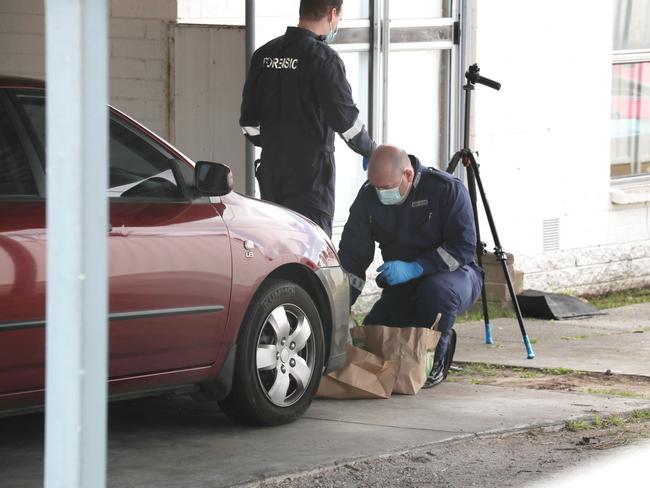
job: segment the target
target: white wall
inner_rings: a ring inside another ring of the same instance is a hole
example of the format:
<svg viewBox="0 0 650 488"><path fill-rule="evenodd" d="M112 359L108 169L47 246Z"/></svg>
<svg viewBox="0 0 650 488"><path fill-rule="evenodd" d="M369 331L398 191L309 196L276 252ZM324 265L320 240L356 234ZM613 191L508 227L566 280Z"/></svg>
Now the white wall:
<svg viewBox="0 0 650 488"><path fill-rule="evenodd" d="M178 0L178 22L232 25L245 25L245 0ZM285 32L287 25L297 25L300 0L288 0L262 1L258 0L255 5L256 27L256 46L260 46Z"/></svg>
<svg viewBox="0 0 650 488"><path fill-rule="evenodd" d="M239 123L241 96L245 73L245 31L243 27L230 26L179 24L174 29L174 55L171 69L173 90L172 111L172 142L189 157L195 160L210 160L229 164L233 172L236 191L245 192L245 141Z"/></svg>
<svg viewBox="0 0 650 488"><path fill-rule="evenodd" d="M490 2L476 2L476 59L483 75L501 82L503 88L498 92L479 85L473 95L475 111L472 146L479 151L483 179L504 249L516 255L516 267L526 272L525 287L583 292L602 291L607 288L650 283L650 222L647 204L615 207L610 201L610 117L612 36L613 16L612 3L584 0L535 2L516 0L494 0ZM543 220L559 218L559 251L543 253ZM485 218L482 223L482 237L493 247Z"/></svg>
<svg viewBox="0 0 650 488"><path fill-rule="evenodd" d="M167 28L169 23L176 21L177 7L176 0L110 0L110 94L111 104L126 112L163 137L169 137L168 88L168 76L167 71L169 52ZM0 0L0 73L39 78L45 78L44 0Z"/></svg>

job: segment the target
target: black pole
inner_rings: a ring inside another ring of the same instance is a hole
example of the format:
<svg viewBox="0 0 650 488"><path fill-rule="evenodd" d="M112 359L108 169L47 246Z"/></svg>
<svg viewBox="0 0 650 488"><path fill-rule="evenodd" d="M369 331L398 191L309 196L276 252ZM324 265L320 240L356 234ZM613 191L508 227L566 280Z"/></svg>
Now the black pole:
<svg viewBox="0 0 650 488"><path fill-rule="evenodd" d="M467 171L467 180L477 237L476 250L477 263L482 269L482 257L485 252L485 244L481 241L477 204L476 187L472 168L466 160L471 153L469 146L469 135L471 107L471 100L470 93L474 90L474 86L468 81L463 87L465 92L463 148L454 155L448 167L447 172L452 173L454 172L458 163L462 161ZM488 306L487 295L484 276L483 278L481 291L485 333L485 344L494 344Z"/></svg>
<svg viewBox="0 0 650 488"><path fill-rule="evenodd" d="M463 165L467 168L468 186L474 216L477 238L476 252L478 264L482 268L482 257L485 252L485 244L481 241L480 234L476 190L477 185L495 244L495 256L501 263L504 275L513 304L527 353L528 359L533 359L535 356L528 336L525 329L521 312L507 267L506 258L501 246L494 221L480 177L479 167L469 146L470 109L471 93L474 89L474 84L479 83L499 91L501 85L497 82L479 75L479 67L474 63L465 74L468 83L463 87L465 94L464 147L453 156L447 169L447 173L453 173L458 163L462 161ZM485 340L487 344L493 344L485 284L485 280L483 277L482 296L482 302L485 325Z"/></svg>
<svg viewBox="0 0 650 488"><path fill-rule="evenodd" d="M507 267L507 261L499 239L494 221L487 197L484 190L481 179L478 166L472 154L470 154L469 159L470 165L473 171L473 176L476 181L493 238L495 245L495 256L501 263L504 275L513 304L524 343L527 351L528 359L533 359L535 356L528 336L525 329L521 312L511 279Z"/></svg>
<svg viewBox="0 0 650 488"><path fill-rule="evenodd" d="M485 252L485 244L481 241L478 213L476 189L474 174L472 167L465 161L468 151L471 155L469 136L470 132L471 98L471 93L475 87L468 81L463 88L465 92L464 142L463 153L463 163L467 170L467 175L468 189L470 196L474 217L476 231L477 243L476 250L477 262L480 268L483 269L482 258ZM483 276L481 293L485 335L485 344L494 344L488 306L487 293L485 283L485 279Z"/></svg>
<svg viewBox="0 0 650 488"><path fill-rule="evenodd" d="M255 48L255 0L246 0L245 9L245 22L246 26L245 49L245 69L247 74ZM255 192L255 173L254 169L255 151L255 146L246 139L245 158L245 193L249 196L254 196Z"/></svg>

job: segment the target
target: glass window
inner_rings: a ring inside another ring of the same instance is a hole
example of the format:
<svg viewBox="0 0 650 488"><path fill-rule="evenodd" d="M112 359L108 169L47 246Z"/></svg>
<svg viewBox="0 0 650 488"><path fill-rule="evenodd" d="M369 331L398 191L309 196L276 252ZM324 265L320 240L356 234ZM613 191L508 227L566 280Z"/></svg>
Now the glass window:
<svg viewBox="0 0 650 488"><path fill-rule="evenodd" d="M400 0L398 1L391 1L389 6L391 19L411 19L434 18L447 17L451 16L451 2L448 0L439 0L424 2L421 0Z"/></svg>
<svg viewBox="0 0 650 488"><path fill-rule="evenodd" d="M416 156L423 165L444 168L447 162L449 87L450 54L448 50L425 50L421 51L395 51L390 53L390 76L388 94L388 114L387 141L404 148L407 152Z"/></svg>
<svg viewBox="0 0 650 488"><path fill-rule="evenodd" d="M362 157L350 149L341 137L336 136L335 140L336 178L335 196L336 202L334 220L335 224L344 224L349 215L349 208L354 200L361 186L366 180L366 173L362 167ZM352 89L353 98L359 109L359 117L368 128L368 74L369 52L365 52L345 52L340 54L346 68L346 75Z"/></svg>
<svg viewBox="0 0 650 488"><path fill-rule="evenodd" d="M182 192L177 184L171 168L171 155L167 155L133 129L118 121L111 118L110 125L109 156L110 161L109 182L109 197L128 198L150 198L179 199L183 197ZM35 133L45 148L45 97L41 94L35 94L23 92L16 95L33 127Z"/></svg>
<svg viewBox="0 0 650 488"><path fill-rule="evenodd" d="M20 103L30 121L38 139L41 147L45 148L45 98L43 94L39 92L29 93L17 93L16 98Z"/></svg>
<svg viewBox="0 0 650 488"><path fill-rule="evenodd" d="M37 195L37 190L32 172L30 168L28 158L21 143L16 129L11 119L4 106L0 102L0 196L33 195Z"/></svg>
<svg viewBox="0 0 650 488"><path fill-rule="evenodd" d="M344 0L342 8L342 13L343 19L369 19L369 0Z"/></svg>
<svg viewBox="0 0 650 488"><path fill-rule="evenodd" d="M179 199L183 196L174 176L171 165L171 158L164 154L157 148L128 127L115 120L110 121L110 141L109 145L110 155L109 188L109 197L130 198L150 198Z"/></svg>
<svg viewBox="0 0 650 488"><path fill-rule="evenodd" d="M645 175L650 174L650 0L616 0L615 6L613 44L614 50L613 56L611 112L611 178Z"/></svg>
<svg viewBox="0 0 650 488"><path fill-rule="evenodd" d="M613 68L611 120L611 177L617 177L650 173L650 61L640 63L615 64Z"/></svg>

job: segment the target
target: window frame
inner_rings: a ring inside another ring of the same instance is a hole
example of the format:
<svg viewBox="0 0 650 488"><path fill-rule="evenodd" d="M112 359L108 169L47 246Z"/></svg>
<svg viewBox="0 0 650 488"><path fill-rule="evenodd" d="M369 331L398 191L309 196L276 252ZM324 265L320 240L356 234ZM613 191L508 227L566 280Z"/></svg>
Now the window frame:
<svg viewBox="0 0 650 488"><path fill-rule="evenodd" d="M146 129L142 126L132 121L129 117L112 107L109 107L110 112L109 117L109 128L111 122L115 122L133 134L147 144L151 145L168 160L172 173L177 184L181 191L181 197L176 199L152 197L136 197L130 198L112 197L108 197L110 203L152 203L175 204L186 204L191 203L194 199L191 194L190 189L178 166L181 162L178 159L170 150L148 134ZM110 155L109 153L108 168L110 172ZM109 148L110 146L110 133L109 135Z"/></svg>
<svg viewBox="0 0 650 488"><path fill-rule="evenodd" d="M39 148L41 146L33 132L30 122L26 119L26 115L15 98L15 92L23 90L9 87L0 87L0 103L6 110L15 129L28 162L29 166L36 188L37 193L33 195L4 195L0 194L0 200L5 201L38 202L44 201L46 193L43 153ZM26 88L24 90L28 90L39 91L38 89Z"/></svg>
<svg viewBox="0 0 650 488"><path fill-rule="evenodd" d="M43 98L46 104L46 90L41 87L31 87L1 86L0 91L0 104L6 107L10 117L13 121L23 148L28 158L37 189L38 195L0 195L0 201L36 201L43 202L46 198L46 149L36 133L31 120L17 97L21 93L32 94ZM185 204L194 202L197 198L192 191L191 182L186 181L178 165L183 163L174 152L172 148L166 146L149 133L148 129L133 120L127 115L109 105L108 110L109 124L114 121L162 154L169 162L172 173L181 191L181 197L176 199L143 197L130 198L108 197L108 187L107 196L110 203L150 203ZM204 200L198 197L199 203ZM108 162L110 170L110 154Z"/></svg>
<svg viewBox="0 0 650 488"><path fill-rule="evenodd" d="M621 64L632 64L650 62L650 48L648 49L622 50L613 50L612 59L612 67ZM634 174L616 177L611 176L611 171L612 159L610 153L610 184L613 186L625 186L631 183L650 183L650 173ZM610 91L610 98L613 94Z"/></svg>

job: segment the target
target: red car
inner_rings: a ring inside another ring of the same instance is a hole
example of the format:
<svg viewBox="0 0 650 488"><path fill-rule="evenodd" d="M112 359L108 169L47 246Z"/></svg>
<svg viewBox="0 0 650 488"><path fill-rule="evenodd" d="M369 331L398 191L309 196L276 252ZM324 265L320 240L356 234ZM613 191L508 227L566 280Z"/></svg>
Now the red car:
<svg viewBox="0 0 650 488"><path fill-rule="evenodd" d="M323 371L331 371L343 364L348 333L349 298L348 281L330 240L315 224L284 208L235 193L229 168L219 163L195 162L124 114L110 108L110 161L108 194L110 198L109 251L109 396L116 399L168 391L201 391L216 400L230 417L242 422L269 425L288 423L303 414L311 403ZM43 82L0 76L0 415L41 409L44 401L46 260L45 177L45 92Z"/></svg>

